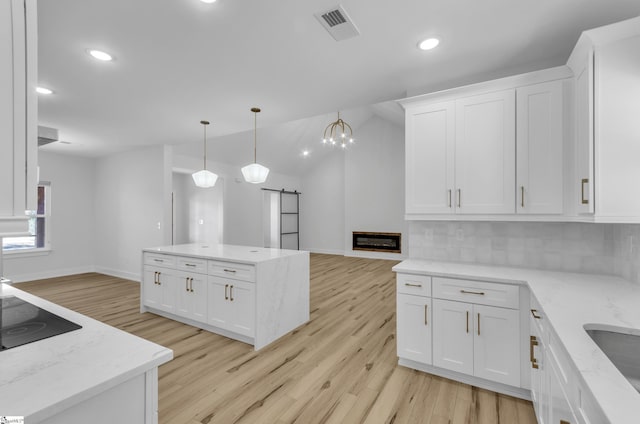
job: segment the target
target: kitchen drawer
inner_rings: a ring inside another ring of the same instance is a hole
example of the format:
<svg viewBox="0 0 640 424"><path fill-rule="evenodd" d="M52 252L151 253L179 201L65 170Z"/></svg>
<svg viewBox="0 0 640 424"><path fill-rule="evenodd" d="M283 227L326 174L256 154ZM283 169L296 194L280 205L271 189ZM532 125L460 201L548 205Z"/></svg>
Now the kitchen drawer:
<svg viewBox="0 0 640 424"><path fill-rule="evenodd" d="M431 296L431 276L397 273L397 293L409 294L423 296Z"/></svg>
<svg viewBox="0 0 640 424"><path fill-rule="evenodd" d="M214 260L208 262L208 274L214 276L229 278L246 281L255 282L255 266L253 265L239 263L219 261L212 261Z"/></svg>
<svg viewBox="0 0 640 424"><path fill-rule="evenodd" d="M519 287L514 285L477 281L449 278L437 277L433 277L432 284L433 297L443 299L467 302L471 303L515 309L519 309Z"/></svg>
<svg viewBox="0 0 640 424"><path fill-rule="evenodd" d="M202 274L207 274L207 259L198 259L186 257L177 257L177 268L181 270L189 271Z"/></svg>
<svg viewBox="0 0 640 424"><path fill-rule="evenodd" d="M163 267L174 268L176 265L176 258L173 256L162 254L151 253L145 252L144 255L144 264L149 265L161 266Z"/></svg>

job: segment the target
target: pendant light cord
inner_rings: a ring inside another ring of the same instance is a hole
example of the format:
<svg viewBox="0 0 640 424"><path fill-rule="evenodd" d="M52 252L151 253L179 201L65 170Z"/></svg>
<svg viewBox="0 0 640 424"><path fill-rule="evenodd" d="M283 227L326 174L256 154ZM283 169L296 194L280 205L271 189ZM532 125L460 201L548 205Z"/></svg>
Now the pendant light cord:
<svg viewBox="0 0 640 424"><path fill-rule="evenodd" d="M257 163L257 111L254 111L254 163Z"/></svg>

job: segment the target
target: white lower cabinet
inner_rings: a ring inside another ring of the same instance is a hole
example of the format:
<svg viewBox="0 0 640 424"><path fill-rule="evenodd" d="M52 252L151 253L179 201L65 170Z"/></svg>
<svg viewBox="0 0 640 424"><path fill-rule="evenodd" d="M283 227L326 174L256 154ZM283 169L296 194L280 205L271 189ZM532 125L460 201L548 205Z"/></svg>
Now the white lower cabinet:
<svg viewBox="0 0 640 424"><path fill-rule="evenodd" d="M175 278L175 271L168 268L164 268L151 266L145 266L143 282L144 288L144 301L147 306L159 309L171 313L175 313L176 309L176 302L177 284Z"/></svg>
<svg viewBox="0 0 640 424"><path fill-rule="evenodd" d="M255 332L255 284L236 280L222 278L213 276L208 276L208 283L209 287L208 294L208 305L209 309L207 323L216 327L249 337L253 337Z"/></svg>
<svg viewBox="0 0 640 424"><path fill-rule="evenodd" d="M175 290L176 294L176 308L175 313L180 316L202 322L206 321L207 317L207 291L208 287L206 275L191 273L180 271L176 271L175 277L176 286Z"/></svg>
<svg viewBox="0 0 640 424"><path fill-rule="evenodd" d="M397 348L398 356L404 358L427 364L432 364L432 347L431 298L401 293L397 295Z"/></svg>
<svg viewBox="0 0 640 424"><path fill-rule="evenodd" d="M520 385L519 314L517 310L438 299L433 299L434 332L433 337L433 364L439 367L514 386Z"/></svg>

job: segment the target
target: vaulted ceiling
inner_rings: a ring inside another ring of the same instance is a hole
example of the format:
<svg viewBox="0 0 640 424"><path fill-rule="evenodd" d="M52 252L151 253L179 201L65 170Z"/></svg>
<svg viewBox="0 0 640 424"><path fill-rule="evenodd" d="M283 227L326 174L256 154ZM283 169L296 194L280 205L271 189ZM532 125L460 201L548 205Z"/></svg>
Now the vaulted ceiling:
<svg viewBox="0 0 640 424"><path fill-rule="evenodd" d="M352 110L356 121L369 113L385 114L389 107L368 108L373 104L407 96L564 64L582 30L640 15L640 3L636 0L430 0L345 0L341 3L360 31L360 35L337 43L313 16L339 4L334 0L217 0L213 5L194 0L39 0L39 83L54 90L54 95L39 97L39 124L58 128L62 139L72 144L53 143L46 150L94 157L137 147L158 144L202 143L201 119L212 121L208 133L213 143L240 143L238 137L220 137L253 129L252 106L263 108L258 118L259 126L272 128L263 136L275 138L267 154L299 156L290 143L308 137L320 141L316 127L323 128L338 110ZM441 39L440 47L424 53L415 47L419 40L434 35ZM116 59L108 64L95 61L85 51L92 47L112 53Z"/></svg>

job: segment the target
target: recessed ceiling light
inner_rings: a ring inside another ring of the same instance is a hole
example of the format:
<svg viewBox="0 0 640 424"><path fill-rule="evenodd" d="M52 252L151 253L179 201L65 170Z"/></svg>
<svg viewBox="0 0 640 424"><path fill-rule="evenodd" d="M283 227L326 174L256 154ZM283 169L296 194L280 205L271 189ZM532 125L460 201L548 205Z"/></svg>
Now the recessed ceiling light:
<svg viewBox="0 0 640 424"><path fill-rule="evenodd" d="M421 50L430 50L434 48L439 45L440 41L438 38L427 38L419 43L418 46Z"/></svg>
<svg viewBox="0 0 640 424"><path fill-rule="evenodd" d="M36 86L36 92L40 94L48 95L53 94L53 91L50 89L43 87L38 86L37 88Z"/></svg>
<svg viewBox="0 0 640 424"><path fill-rule="evenodd" d="M214 3L217 1L215 0L200 0L201 2L206 3Z"/></svg>
<svg viewBox="0 0 640 424"><path fill-rule="evenodd" d="M101 61L111 61L113 60L113 56L103 51L92 49L88 49L87 52L94 58Z"/></svg>
<svg viewBox="0 0 640 424"><path fill-rule="evenodd" d="M306 157L307 156L309 155L309 151L308 150L304 150L302 153L302 155Z"/></svg>

